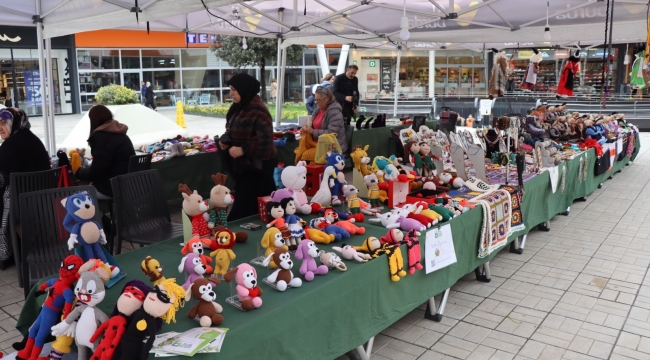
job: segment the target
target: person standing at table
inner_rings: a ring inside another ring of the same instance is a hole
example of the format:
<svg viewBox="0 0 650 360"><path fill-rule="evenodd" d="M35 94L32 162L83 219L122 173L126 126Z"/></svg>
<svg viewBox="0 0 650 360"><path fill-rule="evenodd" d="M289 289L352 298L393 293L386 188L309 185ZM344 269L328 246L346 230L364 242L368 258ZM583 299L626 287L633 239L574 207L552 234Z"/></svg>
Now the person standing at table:
<svg viewBox="0 0 650 360"><path fill-rule="evenodd" d="M258 95L260 91L260 82L250 75L244 73L240 73L235 75L227 82L233 102L226 116L226 132L220 137L219 144L223 162L235 184L235 200L231 211L228 217L229 221L257 214L257 197L270 195L275 189L273 178L274 169L277 165L277 150L273 141L273 120L267 107Z"/></svg>
<svg viewBox="0 0 650 360"><path fill-rule="evenodd" d="M271 79L270 96L271 98L273 103L275 103L275 101L277 94L277 82L276 78Z"/></svg>
<svg viewBox="0 0 650 360"><path fill-rule="evenodd" d="M346 72L335 77L333 88L333 94L337 101L341 106L345 123L349 124L350 120L357 110L359 93L358 86L358 79L356 76L358 69L358 65L350 64L348 67Z"/></svg>
<svg viewBox="0 0 650 360"><path fill-rule="evenodd" d="M144 105L146 100L147 87L144 81L141 81L141 104Z"/></svg>

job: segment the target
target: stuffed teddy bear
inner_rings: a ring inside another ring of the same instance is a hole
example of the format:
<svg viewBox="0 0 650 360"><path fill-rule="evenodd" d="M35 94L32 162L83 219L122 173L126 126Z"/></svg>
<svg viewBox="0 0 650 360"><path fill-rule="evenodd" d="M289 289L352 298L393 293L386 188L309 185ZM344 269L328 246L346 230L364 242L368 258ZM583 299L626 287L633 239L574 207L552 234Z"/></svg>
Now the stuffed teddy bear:
<svg viewBox="0 0 650 360"><path fill-rule="evenodd" d="M320 210L321 205L312 199L312 203L308 202L307 196L303 189L306 184L306 176L307 170L305 161L300 161L294 166L288 166L282 171L281 178L282 183L285 187L293 192L291 196L293 196L296 206L301 214L316 214ZM279 202L283 197L278 200L273 200ZM330 196L329 194L328 201Z"/></svg>
<svg viewBox="0 0 650 360"><path fill-rule="evenodd" d="M179 184L178 189L181 193L184 199L182 205L184 211L190 219L192 224L192 236L198 238L208 238L211 234L210 229L208 226L208 222L209 216L207 212L209 208L208 202L203 200L202 196L195 190L192 192L188 186L184 184Z"/></svg>
<svg viewBox="0 0 650 360"><path fill-rule="evenodd" d="M334 235L335 241L339 241L343 238L347 239L350 237L350 233L342 227L334 225L332 225L330 221L323 217L319 217L311 220L310 223L310 227L314 229L318 229L325 233L330 235Z"/></svg>
<svg viewBox="0 0 650 360"><path fill-rule="evenodd" d="M141 262L141 270L149 279L153 284L155 286L166 280L163 274L163 268L158 260L154 259L150 256L148 256Z"/></svg>
<svg viewBox="0 0 650 360"><path fill-rule="evenodd" d="M345 160L343 155L338 153L334 153L328 152L326 156L327 163L326 167L332 167L334 170L334 172L329 179L328 185L331 190L331 205L341 205L341 202L338 197L340 193L342 185L346 183L345 177L343 172L345 165Z"/></svg>
<svg viewBox="0 0 650 360"><path fill-rule="evenodd" d="M213 286L220 285L220 279L212 277L214 278L199 278L192 282L186 291L185 298L185 302L189 301L192 296L199 301L188 311L188 318L192 319L199 318L199 324L204 327L218 326L225 320L221 314L223 310L222 306L215 301L217 296L215 291L213 291Z"/></svg>
<svg viewBox="0 0 650 360"><path fill-rule="evenodd" d="M146 294L150 293L152 289L143 282L139 280L131 280L125 284L117 301L111 317L100 325L90 339L93 344L103 334L100 341L95 348L96 349L91 358L101 360L112 360L115 350L118 346L127 327L130 316L137 310L141 308L145 299Z"/></svg>
<svg viewBox="0 0 650 360"><path fill-rule="evenodd" d="M228 212L227 207L234 202L234 196L231 194L230 189L225 186L227 179L227 175L218 173L212 176L215 185L210 192L210 202L211 208L208 213L208 228L212 229L216 226L221 225L227 228L227 218Z"/></svg>
<svg viewBox="0 0 650 360"><path fill-rule="evenodd" d="M184 290L188 290L192 283L196 280L203 277L206 272L206 265L203 264L199 256L193 253L191 253L183 257L178 267L179 274L185 272L187 278L183 286Z"/></svg>
<svg viewBox="0 0 650 360"><path fill-rule="evenodd" d="M392 282L393 281L399 281L401 276L402 277L406 275L406 273L403 269L403 259L399 245L384 243L383 245L380 240L375 237L368 237L361 246L356 246L355 250L369 254L373 259L385 254L388 258L389 269ZM395 229L390 229L389 231L395 231Z"/></svg>
<svg viewBox="0 0 650 360"><path fill-rule="evenodd" d="M108 263L101 245L107 243L106 236L102 227L99 223L93 220L95 213L95 201L91 196L85 193L78 193L61 200L62 206L66 209L67 213L63 221L63 225L70 234L68 241L69 250L73 249L75 244L79 244L83 249L84 260L86 261L94 258L102 260L104 263Z"/></svg>
<svg viewBox="0 0 650 360"><path fill-rule="evenodd" d="M64 320L51 328L53 336L62 336L62 335L74 337L78 350L78 355L80 359L88 359L98 343L96 339L93 343L91 339L100 325L108 320L108 316L96 307L104 299L106 292L103 279L110 280L110 274L101 268L96 271L85 271L81 272L74 291L77 298L78 307L77 305ZM103 276L99 274L103 272Z"/></svg>
<svg viewBox="0 0 650 360"><path fill-rule="evenodd" d="M206 248L210 248L209 247L211 243L209 240L205 239L192 238L182 247L181 252L183 255L187 255L189 253L193 253L198 256L201 260L202 264L206 266L206 274L212 274L213 270L212 266L208 265L212 263L212 258L206 254Z"/></svg>
<svg viewBox="0 0 650 360"><path fill-rule="evenodd" d="M312 281L316 275L324 275L328 273L328 267L324 265L317 266L315 259L319 255L319 250L314 242L310 240L306 240L301 242L296 251L295 256L298 260L303 260L299 269L299 272L304 276L306 281Z"/></svg>
<svg viewBox="0 0 650 360"><path fill-rule="evenodd" d="M236 241L236 234L228 229L224 228L217 231L210 246L213 251L210 254L211 257L215 257L215 265L214 274L222 276L226 274L229 268L231 260L235 260L236 256L232 249Z"/></svg>
<svg viewBox="0 0 650 360"><path fill-rule="evenodd" d="M343 258L349 260L354 260L360 263L368 262L371 258L370 255L357 251L354 247L349 245L343 244L343 247L332 247L332 249L340 253Z"/></svg>
<svg viewBox="0 0 650 360"><path fill-rule="evenodd" d="M318 254L320 260L322 264L328 267L328 269L333 269L335 268L341 271L347 271L347 267L339 256L332 252L326 252L321 250Z"/></svg>
<svg viewBox="0 0 650 360"><path fill-rule="evenodd" d="M260 245L266 249L264 257L268 257L274 253L276 249L281 248L288 250L288 247L282 234L279 229L272 227L267 230L262 237ZM272 260L268 263L271 268L277 268L277 264Z"/></svg>
<svg viewBox="0 0 650 360"><path fill-rule="evenodd" d="M259 285L257 278L257 273L254 267L246 263L242 263L235 268L231 270L223 277L226 282L231 282L234 276L235 279L237 295L240 301L242 310L247 311L252 309L261 307L263 302L261 298L263 292Z"/></svg>
<svg viewBox="0 0 650 360"><path fill-rule="evenodd" d="M295 278L291 270L293 265L289 251L284 248L277 248L272 254L265 258L263 265L268 267L272 259L278 266L280 267L267 277L267 281L274 284L279 291L285 291L288 286L299 287L302 285L302 280L298 277Z"/></svg>
<svg viewBox="0 0 650 360"><path fill-rule="evenodd" d="M35 293L36 297L49 291L41 310L37 318L29 329L27 340L23 349L17 353L16 358L24 360L34 360L38 358L44 345L46 338L50 335L52 327L60 320L62 311L64 320L72 310L75 297L72 287L79 276L78 271L84 262L78 255L69 255L62 261L58 279L51 279L41 284Z"/></svg>

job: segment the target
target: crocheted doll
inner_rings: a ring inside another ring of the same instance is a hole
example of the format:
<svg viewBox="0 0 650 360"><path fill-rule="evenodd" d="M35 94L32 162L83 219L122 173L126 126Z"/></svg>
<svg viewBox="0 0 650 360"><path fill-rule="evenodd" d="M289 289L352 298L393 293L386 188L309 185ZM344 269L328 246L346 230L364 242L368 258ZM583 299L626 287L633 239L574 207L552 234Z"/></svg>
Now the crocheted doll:
<svg viewBox="0 0 650 360"><path fill-rule="evenodd" d="M94 200L90 195L83 193L79 193L63 199L61 203L67 212L62 224L71 235L67 243L71 251L76 243L83 247L84 261L94 258L102 260L104 263L108 263L100 243L104 244L108 243L103 229L101 225L93 219L95 215L95 204Z"/></svg>
<svg viewBox="0 0 650 360"><path fill-rule="evenodd" d="M312 240L306 240L301 242L295 254L296 258L302 261L299 271L304 277L306 281L312 281L316 275L324 275L328 273L328 267L325 265L318 266L315 260L319 254L319 250L316 245Z"/></svg>
<svg viewBox="0 0 650 360"><path fill-rule="evenodd" d="M103 336L97 346L92 358L94 360L112 360L115 352L129 324L130 317L134 312L142 307L146 294L151 293L151 288L143 282L139 280L131 280L125 284L117 301L111 317L100 325L89 340L94 343L103 333Z"/></svg>
<svg viewBox="0 0 650 360"><path fill-rule="evenodd" d="M199 318L199 324L204 327L217 326L221 324L225 318L220 314L223 310L222 306L215 302L217 296L215 291L213 291L213 286L220 285L220 279L212 277L214 278L200 278L195 280L186 291L185 302L189 301L192 296L198 301L188 312L188 318L192 319Z"/></svg>
<svg viewBox="0 0 650 360"><path fill-rule="evenodd" d="M371 174L364 176L364 181L368 189L368 195L369 201L372 207L372 208L379 209L383 208L380 198L379 189L379 184L377 176L373 172Z"/></svg>
<svg viewBox="0 0 650 360"><path fill-rule="evenodd" d="M420 234L411 229L404 237L402 243L405 243L407 246L407 254L408 260L409 274L413 275L416 270L422 270L423 268L421 261L422 259L420 245L419 235Z"/></svg>
<svg viewBox="0 0 650 360"><path fill-rule="evenodd" d="M346 183L345 176L344 178L343 170L345 166L345 160L342 154L336 153L330 153L328 152L326 157L327 163L326 167L333 167L334 171L329 180L329 186L331 189L331 205L341 205L341 202L338 197L340 193L342 184Z"/></svg>
<svg viewBox="0 0 650 360"><path fill-rule="evenodd" d="M328 220L323 217L319 217L311 220L309 226L314 229L318 229L323 232L330 235L334 235L335 241L339 241L342 239L346 239L350 237L350 233L342 227L334 225Z"/></svg>
<svg viewBox="0 0 650 360"><path fill-rule="evenodd" d="M420 151L420 145L415 141L409 141L404 147L404 151L406 156L408 156L409 162L413 166L413 170L418 174L416 175L421 175L422 173L423 164L422 159L419 153Z"/></svg>
<svg viewBox="0 0 650 360"><path fill-rule="evenodd" d="M343 186L343 193L346 198L349 210L353 214L361 214L361 208L360 201L358 197L358 189L352 185L347 184Z"/></svg>
<svg viewBox="0 0 650 360"><path fill-rule="evenodd" d="M281 201L281 205L285 212L284 217L291 236L289 240L290 240L289 247L290 250L295 250L304 237L305 233L303 227L304 221L299 217L296 214L297 209L294 202L293 198L286 198Z"/></svg>
<svg viewBox="0 0 650 360"><path fill-rule="evenodd" d="M185 297L185 292L183 288L175 283L175 279L166 279L158 285L154 286L153 290L146 295L142 308L135 311L132 315L128 326L122 338L113 359L128 360L143 360L147 359L154 342L156 333L159 330L155 319L162 318L168 325L171 321L175 321L175 315ZM143 343L146 336L150 336L144 345L143 347Z"/></svg>
<svg viewBox="0 0 650 360"><path fill-rule="evenodd" d="M141 262L141 270L149 279L153 284L155 286L166 280L163 274L163 268L158 260L154 259L150 256L148 256Z"/></svg>
<svg viewBox="0 0 650 360"><path fill-rule="evenodd" d="M533 48L534 53L529 60L529 64L526 70L524 79L520 85L520 89L527 91L534 91L536 85L537 79L537 75L539 71L539 63L543 60L543 56L537 49Z"/></svg>
<svg viewBox="0 0 650 360"><path fill-rule="evenodd" d="M208 249L212 241L205 239L191 238L188 242L184 244L181 250L181 255L186 255L189 253L193 253L199 257L202 263L202 264L206 266L206 274L212 274L213 270L212 266L208 265L212 263L212 258L206 254L207 247Z"/></svg>
<svg viewBox="0 0 650 360"><path fill-rule="evenodd" d="M303 190L306 184L306 178L307 170L305 162L300 162L293 166L287 166L283 171L281 175L282 182L285 187L293 191L292 196L297 207L302 214L316 214L320 210L321 206L314 202L309 202L306 194Z"/></svg>
<svg viewBox="0 0 650 360"><path fill-rule="evenodd" d="M196 279L203 278L203 276L206 272L206 266L202 262L200 258L195 253L191 253L183 257L178 268L179 273L185 272L186 276L186 280L182 287L187 290Z"/></svg>
<svg viewBox="0 0 650 360"><path fill-rule="evenodd" d="M79 276L78 271L84 262L78 255L69 255L62 262L59 271L59 279L51 279L41 285L37 291L37 295L49 290L49 293L42 307L39 315L35 321L29 329L28 338L24 348L16 354L16 358L24 360L34 360L38 358L44 345L45 340L51 332L51 328L59 321L61 311L63 311L63 318L67 317L71 311L75 297L72 286Z"/></svg>
<svg viewBox="0 0 650 360"><path fill-rule="evenodd" d="M238 297L241 303L242 310L247 311L252 309L261 307L263 302L261 296L263 293L262 289L258 286L257 273L254 267L246 263L244 263L231 270L223 277L226 282L231 282L234 276L237 285L236 289Z"/></svg>
<svg viewBox="0 0 650 360"><path fill-rule="evenodd" d="M231 231L231 230L223 228L216 233L211 244L211 249L213 250L210 254L211 257L215 257L215 265L214 274L224 276L229 269L230 262L236 258L236 256L232 249L236 242L236 234Z"/></svg>
<svg viewBox="0 0 650 360"><path fill-rule="evenodd" d="M436 168L435 164L433 159L440 160L442 159L432 154L431 153L431 149L429 145L425 142L419 142L420 151L420 155L422 159L423 165L422 172L423 170L422 176L429 176L433 175Z"/></svg>
<svg viewBox="0 0 650 360"><path fill-rule="evenodd" d="M264 234L261 240L260 245L266 249L264 256L265 258L270 256L278 248L283 248L288 251L288 247L279 229L272 227L267 230ZM269 264L269 268L278 268L274 261L271 260Z"/></svg>
<svg viewBox="0 0 650 360"><path fill-rule="evenodd" d="M388 258L389 269L392 282L393 281L399 281L401 277L405 276L406 273L403 269L403 259L399 245L385 243L383 244L375 237L368 237L361 246L354 246L355 250L369 254L373 259L385 254ZM401 233L398 229L390 229L389 232L398 231Z"/></svg>
<svg viewBox="0 0 650 360"><path fill-rule="evenodd" d="M192 192L188 186L184 184L179 184L178 189L181 193L184 199L182 205L183 210L191 220L192 226L192 236L198 238L208 238L211 233L207 221L209 218L207 211L209 207L208 203L204 201L201 195L195 190Z"/></svg>
<svg viewBox="0 0 650 360"><path fill-rule="evenodd" d="M216 185L211 189L210 196L210 203L212 208L208 214L208 228L213 229L216 225L228 226L227 219L227 207L234 202L234 197L230 192L229 188L225 186L227 179L227 175L216 173L218 174L211 176Z"/></svg>
<svg viewBox="0 0 650 360"><path fill-rule="evenodd" d="M575 53L570 56L562 72L558 86L557 94L563 96L574 96L573 90L574 88L574 76L579 73L580 65L579 49Z"/></svg>

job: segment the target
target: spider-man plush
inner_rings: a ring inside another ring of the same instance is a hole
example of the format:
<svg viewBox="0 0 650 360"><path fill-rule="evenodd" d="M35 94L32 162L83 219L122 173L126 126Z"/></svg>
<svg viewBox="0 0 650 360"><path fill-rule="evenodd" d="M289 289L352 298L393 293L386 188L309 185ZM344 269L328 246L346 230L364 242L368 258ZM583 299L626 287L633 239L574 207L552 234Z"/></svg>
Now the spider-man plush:
<svg viewBox="0 0 650 360"><path fill-rule="evenodd" d="M49 293L43 305L39 315L29 330L28 339L24 349L19 352L16 356L17 359L28 360L34 360L38 359L46 338L51 333L51 327L57 324L60 319L60 314L63 309L63 318L67 317L72 308L75 297L72 287L79 277L78 272L84 261L77 255L69 255L62 261L59 273L60 279L51 279L44 283L40 286L38 292L41 293L49 289Z"/></svg>

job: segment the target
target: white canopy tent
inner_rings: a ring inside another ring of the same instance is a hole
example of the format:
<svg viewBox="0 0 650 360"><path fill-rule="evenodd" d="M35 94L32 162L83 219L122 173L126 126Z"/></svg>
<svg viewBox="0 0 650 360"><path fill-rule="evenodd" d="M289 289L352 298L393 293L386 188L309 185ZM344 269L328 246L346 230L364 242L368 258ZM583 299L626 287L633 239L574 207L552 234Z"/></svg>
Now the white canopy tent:
<svg viewBox="0 0 650 360"><path fill-rule="evenodd" d="M612 42L617 43L645 41L647 25L646 14L647 2L643 0L410 0L266 0L240 2L233 0L118 0L12 0L0 3L0 23L7 25L36 26L39 37L44 39L86 31L112 28L167 31L278 38L282 48L294 44L354 44L358 46L393 49L400 45L404 48L429 50L459 48L478 50L485 48L525 47L559 45L564 47L605 44L605 25L608 17L606 4L614 3ZM52 151L54 146L53 101L48 105L43 97L47 149ZM40 68L46 63L51 64L47 41L39 42L39 50L46 49L41 55ZM550 28L551 40L544 39L546 21ZM408 29L408 40L400 39L400 32ZM278 50L279 68L283 68L282 54ZM49 82L43 75L40 81ZM281 101L281 90L277 100Z"/></svg>

